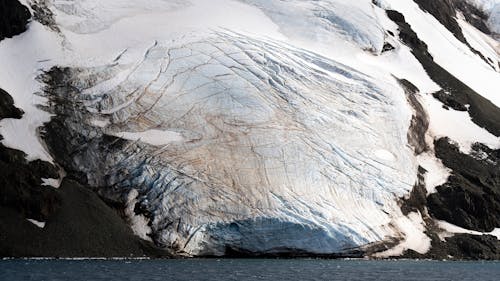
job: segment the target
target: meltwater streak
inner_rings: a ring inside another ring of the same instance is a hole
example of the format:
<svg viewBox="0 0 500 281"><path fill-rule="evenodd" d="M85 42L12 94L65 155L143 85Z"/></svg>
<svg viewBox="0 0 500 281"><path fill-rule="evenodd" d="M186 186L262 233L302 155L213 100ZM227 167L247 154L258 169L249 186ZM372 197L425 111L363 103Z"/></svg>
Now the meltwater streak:
<svg viewBox="0 0 500 281"><path fill-rule="evenodd" d="M191 259L187 260L35 260L8 260L0 261L0 280L8 280L12 281L23 280L70 280L74 281L85 280L213 280L221 281L230 280L242 281L247 280L392 280L418 281L439 280L472 280L476 281L489 280L496 280L500 274L500 262L452 262L430 261L411 261L407 260L393 261L337 260L296 259L284 260L243 259Z"/></svg>

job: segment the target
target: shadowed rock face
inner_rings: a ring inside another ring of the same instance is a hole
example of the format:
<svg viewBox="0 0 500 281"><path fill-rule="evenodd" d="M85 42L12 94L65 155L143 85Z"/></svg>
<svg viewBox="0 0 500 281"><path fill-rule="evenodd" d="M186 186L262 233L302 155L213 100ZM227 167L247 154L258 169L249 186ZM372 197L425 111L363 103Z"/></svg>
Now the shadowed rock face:
<svg viewBox="0 0 500 281"><path fill-rule="evenodd" d="M432 246L429 252L423 255L410 250L405 253L403 258L426 258L444 260L442 259L450 260L448 259L457 260L500 260L500 241L495 236L489 235L454 234L454 236L445 238L443 242L437 235L431 234L432 240Z"/></svg>
<svg viewBox="0 0 500 281"><path fill-rule="evenodd" d="M0 205L0 256L5 257L141 257L145 256L154 257L166 257L167 253L157 249L151 244L136 237L115 211L111 209L92 191L71 180L64 180L60 188L56 191L61 203L57 210L45 221L45 225L42 229L27 221L25 217L11 208Z"/></svg>
<svg viewBox="0 0 500 281"><path fill-rule="evenodd" d="M10 38L14 36L24 32L27 28L26 26L31 17L31 15L27 7L26 7L21 4L16 0L0 0L0 41L6 38Z"/></svg>
<svg viewBox="0 0 500 281"><path fill-rule="evenodd" d="M19 109L14 106L13 107L14 102L11 96L6 92L2 89L0 89L0 120L6 118L11 118L20 119L22 116L23 112Z"/></svg>
<svg viewBox="0 0 500 281"><path fill-rule="evenodd" d="M437 193L431 194L428 198L428 204L430 213L437 218L447 221L464 228L486 232L492 231L496 228L500 227L500 171L499 167L500 159L500 150L492 150L483 145L477 144L473 146L473 151L472 155L468 155L462 154L456 146L450 143L448 139L444 138L435 142L436 156L442 160L444 165L453 170L452 174L446 183L442 186L437 187Z"/></svg>
<svg viewBox="0 0 500 281"><path fill-rule="evenodd" d="M42 185L42 178L59 178L57 170L54 166L49 163L37 160L38 161L29 162L25 160L25 153L5 147L0 142L0 205L9 207L14 209L25 217L42 221L48 218L57 209L60 204L60 199L54 189ZM8 93L0 89L0 120L4 118L14 118L18 119L22 117L22 111L17 108L13 105L13 100Z"/></svg>
<svg viewBox="0 0 500 281"><path fill-rule="evenodd" d="M95 194L90 190L73 181L65 179L59 189L43 185L43 179L48 178L59 179L58 169L54 165L39 160L28 162L25 153L5 147L0 142L0 257L119 257L164 256L168 254L155 248L151 244L136 237L118 214L110 208ZM22 118L22 111L13 106L13 101L9 94L0 89L0 120L4 118ZM45 222L45 227L41 229L26 219L33 219L40 222Z"/></svg>

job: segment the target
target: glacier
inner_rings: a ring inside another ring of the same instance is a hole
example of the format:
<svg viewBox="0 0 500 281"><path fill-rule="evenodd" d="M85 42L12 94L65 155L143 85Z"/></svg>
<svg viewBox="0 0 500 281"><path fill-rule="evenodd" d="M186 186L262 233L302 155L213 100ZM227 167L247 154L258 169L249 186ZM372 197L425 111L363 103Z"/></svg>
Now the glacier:
<svg viewBox="0 0 500 281"><path fill-rule="evenodd" d="M500 138L473 123L468 113L445 109L431 94L442 89L428 76L409 48L397 40L398 28L385 14L385 9L394 9L403 13L438 63L498 106L499 74L459 41L437 21L410 0L360 1L334 0L309 1L247 0L163 0L141 1L109 0L23 0L24 4L38 7L52 18L44 22L34 20L26 33L0 43L0 57L10 68L0 69L0 86L13 94L14 102L27 112L21 120L3 119L0 123L2 144L25 151L31 160L40 159L59 164L67 175L86 184L107 200L124 205L124 214L135 234L183 256L222 256L232 251L250 254L341 254L383 243L397 246L382 253L380 257L399 255L409 248L423 255L431 246L426 231L426 214L419 212L403 213L400 206L419 182L419 166L428 170L424 184L429 194L446 181L450 172L433 153L433 140L446 136L457 142L462 152L470 152L473 143L480 141L494 148L500 148ZM423 106L430 122L425 138L430 150L418 154L408 139L410 125L416 113L408 93L400 84L401 79L408 79L419 88L412 98ZM498 59L498 49L492 39L469 27L467 35L490 59ZM45 178L44 183L57 187L61 182ZM393 51L385 51L386 44L392 45Z"/></svg>
<svg viewBox="0 0 500 281"><path fill-rule="evenodd" d="M184 38L179 42L165 46L158 42L145 51L143 59L136 63L122 65L118 62L110 65L64 71L48 83L57 85L46 93L58 93L56 100L68 99L54 113L69 116L65 104L79 104L80 114L64 120L64 128L72 131L57 135L69 136L66 142L72 157L69 161L70 168L84 172L90 186L109 186L123 194L137 190L137 202L150 218L155 241L191 255L222 255L227 247L251 252L270 253L284 249L314 253L339 252L381 240L398 232L390 227L391 215L398 212L397 199L410 191L415 183L416 162L405 138L411 117L404 93L398 88L381 88L369 77L346 66L299 49L287 48L273 41L253 39L239 34L218 32L203 38ZM133 132L133 139L118 151L102 149L96 142L104 135L119 136ZM82 131L92 136L75 143ZM151 134L160 136L161 141L151 142Z"/></svg>

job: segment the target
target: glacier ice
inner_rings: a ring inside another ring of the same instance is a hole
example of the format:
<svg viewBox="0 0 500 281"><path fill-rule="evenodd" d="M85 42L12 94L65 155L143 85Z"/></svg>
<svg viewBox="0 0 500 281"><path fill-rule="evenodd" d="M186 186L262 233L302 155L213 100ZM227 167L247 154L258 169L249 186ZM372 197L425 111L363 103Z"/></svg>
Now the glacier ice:
<svg viewBox="0 0 500 281"><path fill-rule="evenodd" d="M392 238L399 238L403 242L396 250L412 249L424 252L428 245L420 214L402 215L398 203L415 185L418 164L435 169L427 175L429 192L448 176L448 172L430 152L416 157L406 138L412 113L404 92L391 75L409 80L421 90L419 98L431 117L430 138L444 134L466 145L476 140L497 144L499 139L484 133L466 115L444 110L428 93L439 90L408 49L397 41L397 26L387 18L384 11L367 0L274 1L248 0L163 0L141 1L111 0L45 0L54 15L58 34L34 21L25 36L0 44L0 57L17 75L11 75L8 68L0 70L0 80L27 113L21 121L3 120L0 128L5 144L23 149L32 157L55 159L70 174L96 189L102 196L126 204L125 213L136 234L189 255L221 255L228 249L254 253L302 252L315 253L337 253ZM376 1L401 11L430 48L435 59L453 73L482 73L469 84L480 88L482 94L489 97L495 76L473 55L465 59L469 51L438 23L417 8L413 1ZM45 128L40 129L52 154L48 155L39 141L37 128L51 117L41 108L55 114ZM49 102L35 94L45 84ZM392 52L381 52L385 41L396 47ZM36 82L32 77L54 66ZM473 62L465 71L460 61Z"/></svg>
<svg viewBox="0 0 500 281"><path fill-rule="evenodd" d="M332 0L310 1L290 0L286 1L274 0L238 0L258 7L262 10L279 26L281 31L290 38L295 38L310 42L321 42L329 44L338 44L344 41L351 42L363 49L370 50L376 53L381 53L384 42L385 31L380 24L377 17L370 0L360 0L356 1L342 0Z"/></svg>
<svg viewBox="0 0 500 281"><path fill-rule="evenodd" d="M70 139L66 144L72 156L68 161L73 169L84 173L89 184L96 187L111 186L106 195L122 197L137 189L137 205L150 218L154 241L191 255L221 255L228 247L243 251L265 253L296 251L315 253L340 252L384 239L388 235L397 235L391 224L393 217L400 213L397 201L412 189L416 175L416 162L406 139L411 113L401 89L378 85L374 79L351 68L315 54L270 40L258 39L231 32L214 32L205 37L185 37L176 44L155 42L145 51L142 59L134 63L114 63L97 67L77 68L64 72L62 88L50 89L49 96L55 92L69 105L80 104L79 114L65 113L64 126ZM117 136L125 132L134 137L118 150L105 150L95 141L106 135ZM71 137L89 131L88 143L77 142ZM153 132L171 132L163 142L164 134L150 134ZM161 139L152 141L152 135Z"/></svg>

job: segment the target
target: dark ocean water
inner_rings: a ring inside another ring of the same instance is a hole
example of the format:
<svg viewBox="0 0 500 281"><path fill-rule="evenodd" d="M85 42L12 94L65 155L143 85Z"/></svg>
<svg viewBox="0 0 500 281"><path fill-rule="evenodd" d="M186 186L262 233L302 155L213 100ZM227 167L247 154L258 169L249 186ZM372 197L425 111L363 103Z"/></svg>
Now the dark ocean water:
<svg viewBox="0 0 500 281"><path fill-rule="evenodd" d="M288 260L240 259L235 260L227 259L211 259L201 260L135 260L131 261L107 260L8 260L0 261L0 281L35 280L39 281L48 280L68 280L72 281L109 280L212 280L220 281L231 280L243 281L248 280L382 280L386 281L395 280L416 280L420 281L435 280L472 280L476 281L485 280L500 281L500 262L451 262L429 261L379 261L292 259Z"/></svg>

